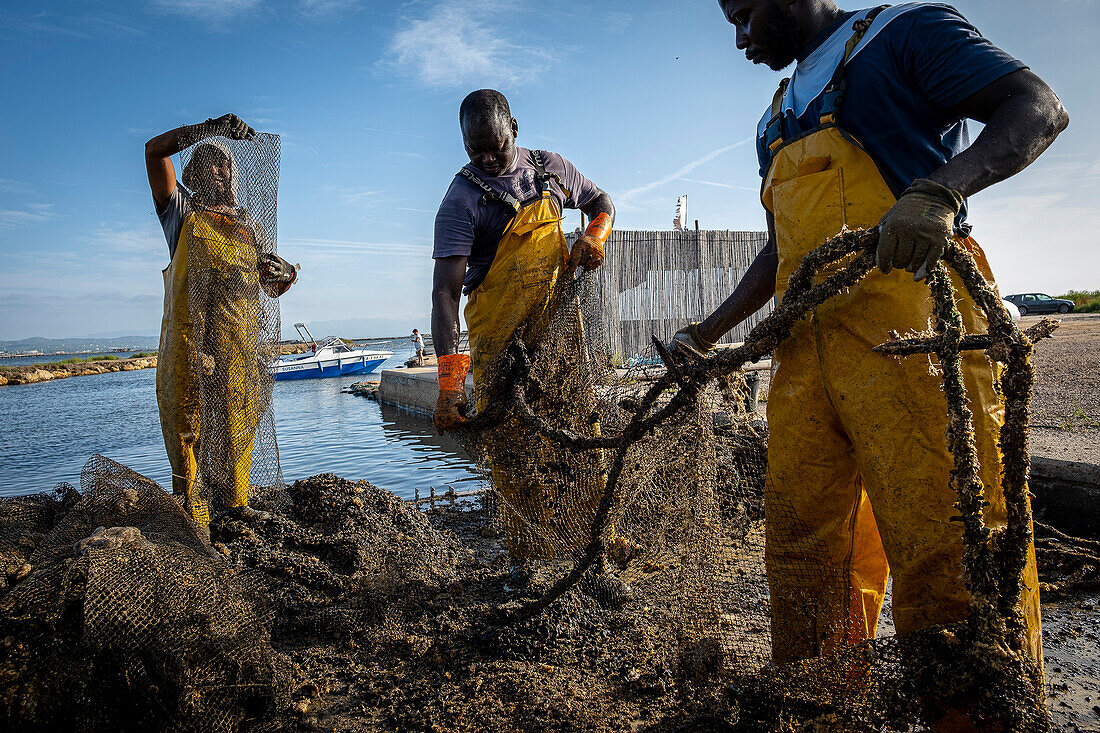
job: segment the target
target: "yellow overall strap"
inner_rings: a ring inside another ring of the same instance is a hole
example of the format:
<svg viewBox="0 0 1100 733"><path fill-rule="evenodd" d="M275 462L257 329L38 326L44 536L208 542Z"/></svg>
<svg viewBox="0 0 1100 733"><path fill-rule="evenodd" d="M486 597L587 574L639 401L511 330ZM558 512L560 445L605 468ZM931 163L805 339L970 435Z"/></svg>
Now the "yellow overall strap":
<svg viewBox="0 0 1100 733"><path fill-rule="evenodd" d="M874 20L889 5L882 5L871 10L862 18L857 19L853 24L853 34L846 43L844 56L838 65L831 80L824 93L822 110L820 121L822 125L833 123L843 95L845 86L844 75L848 63L856 48L867 32ZM785 77L781 82L772 100L769 122L766 126L764 138L768 150L773 153L785 143L782 134L782 102L791 80Z"/></svg>
<svg viewBox="0 0 1100 733"><path fill-rule="evenodd" d="M832 78L824 93L820 121L822 125L831 124L836 121L836 116L842 102L846 87L845 74L847 66L856 48L867 32L875 19L889 5L883 5L870 10L865 17L857 20L853 24L853 34L846 43L844 56L836 68Z"/></svg>

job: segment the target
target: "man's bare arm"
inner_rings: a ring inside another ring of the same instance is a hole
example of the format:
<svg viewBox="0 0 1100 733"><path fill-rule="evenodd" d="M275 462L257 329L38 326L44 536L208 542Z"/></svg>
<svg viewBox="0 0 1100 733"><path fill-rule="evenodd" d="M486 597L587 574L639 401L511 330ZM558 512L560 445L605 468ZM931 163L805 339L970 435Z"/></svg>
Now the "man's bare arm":
<svg viewBox="0 0 1100 733"><path fill-rule="evenodd" d="M145 145L145 157L148 179L153 197L158 209L162 209L176 189L176 174L170 157L203 139L216 135L224 135L233 139L251 139L255 134L254 130L246 124L236 115L230 113L216 119L209 119L202 123L182 126L161 134L149 140Z"/></svg>
<svg viewBox="0 0 1100 733"><path fill-rule="evenodd" d="M610 197L606 192L599 190L598 195L593 198L587 205L581 208L586 217L591 221L595 219L600 213L606 213L609 217L613 226L615 215L615 208Z"/></svg>
<svg viewBox="0 0 1100 733"><path fill-rule="evenodd" d="M971 146L929 176L929 179L965 196L970 196L1021 171L1036 159L1069 124L1069 116L1057 95L1042 79L1028 70L1022 69L991 83L959 105L954 111L960 115L985 123L985 128Z"/></svg>
<svg viewBox="0 0 1100 733"><path fill-rule="evenodd" d="M457 353L459 334L459 306L467 261L467 256L457 255L435 259L432 294L432 310L431 325L433 344L437 357Z"/></svg>
<svg viewBox="0 0 1100 733"><path fill-rule="evenodd" d="M698 327L699 335L711 342L716 342L740 323L763 307L775 294L776 277L778 262L773 216L769 212L767 216L768 234L768 242L751 264L731 295L709 316Z"/></svg>
<svg viewBox="0 0 1100 733"><path fill-rule="evenodd" d="M585 231L574 243L567 262L566 271L571 274L578 266L587 271L593 270L601 265L604 258L604 243L609 235L614 224L615 210L611 198L606 192L599 190L597 195L581 209L589 219L590 222Z"/></svg>

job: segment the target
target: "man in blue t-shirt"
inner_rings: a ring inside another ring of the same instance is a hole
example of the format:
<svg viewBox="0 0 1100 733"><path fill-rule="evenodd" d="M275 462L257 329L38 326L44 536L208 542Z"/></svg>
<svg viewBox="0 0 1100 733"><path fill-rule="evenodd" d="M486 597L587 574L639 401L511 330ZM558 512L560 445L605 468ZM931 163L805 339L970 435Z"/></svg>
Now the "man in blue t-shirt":
<svg viewBox="0 0 1100 733"><path fill-rule="evenodd" d="M759 122L757 148L770 241L732 294L710 317L677 333L672 348L705 354L728 331L786 289L788 278L806 254L843 229L880 226L877 270L800 321L777 351L768 405L769 453L766 489L767 557L775 660L787 661L820 655L874 636L889 571L893 573L893 616L899 633L966 619L971 596L961 579L962 533L951 485L952 458L945 445L946 403L938 379L920 358L895 360L870 353L894 331L925 331L931 312L927 288L921 282L952 239L971 252L989 282L993 277L965 219L965 198L1019 172L1042 153L1069 122L1054 91L1019 62L983 38L952 6L914 1L850 13L829 0L718 0L748 60L777 71L797 63ZM983 353L968 352L963 366L986 494L986 526L1005 526L1007 520L996 440L1003 420L994 369ZM1026 628L1017 641L1041 670L1042 656L1033 547L1023 574L1021 608ZM967 331L984 330L985 316L964 292L959 305ZM925 713L934 728L943 720L971 715L941 704ZM972 145L967 134L967 118L987 125Z"/></svg>

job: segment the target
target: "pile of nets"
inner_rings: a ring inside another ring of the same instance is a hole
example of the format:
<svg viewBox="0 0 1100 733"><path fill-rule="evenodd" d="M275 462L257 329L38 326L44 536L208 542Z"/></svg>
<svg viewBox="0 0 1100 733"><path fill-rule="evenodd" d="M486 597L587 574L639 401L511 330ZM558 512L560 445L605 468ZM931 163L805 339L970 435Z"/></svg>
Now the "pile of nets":
<svg viewBox="0 0 1100 733"><path fill-rule="evenodd" d="M278 691L265 614L224 561L204 543L180 505L153 482L108 459L96 457L83 468L81 494L64 484L53 494L0 501L0 556L12 582L0 598L3 639L0 643L0 722L6 730L238 730L275 717Z"/></svg>

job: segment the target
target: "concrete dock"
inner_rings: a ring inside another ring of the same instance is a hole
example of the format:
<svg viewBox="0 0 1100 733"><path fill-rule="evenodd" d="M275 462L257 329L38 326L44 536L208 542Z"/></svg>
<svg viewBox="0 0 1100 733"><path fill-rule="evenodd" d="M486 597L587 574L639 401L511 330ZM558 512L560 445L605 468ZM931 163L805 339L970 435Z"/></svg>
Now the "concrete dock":
<svg viewBox="0 0 1100 733"><path fill-rule="evenodd" d="M381 373L378 396L380 402L394 405L430 417L434 412L438 396L437 367L432 366L398 369L385 369ZM468 374L465 385L468 400L473 400L473 377Z"/></svg>

